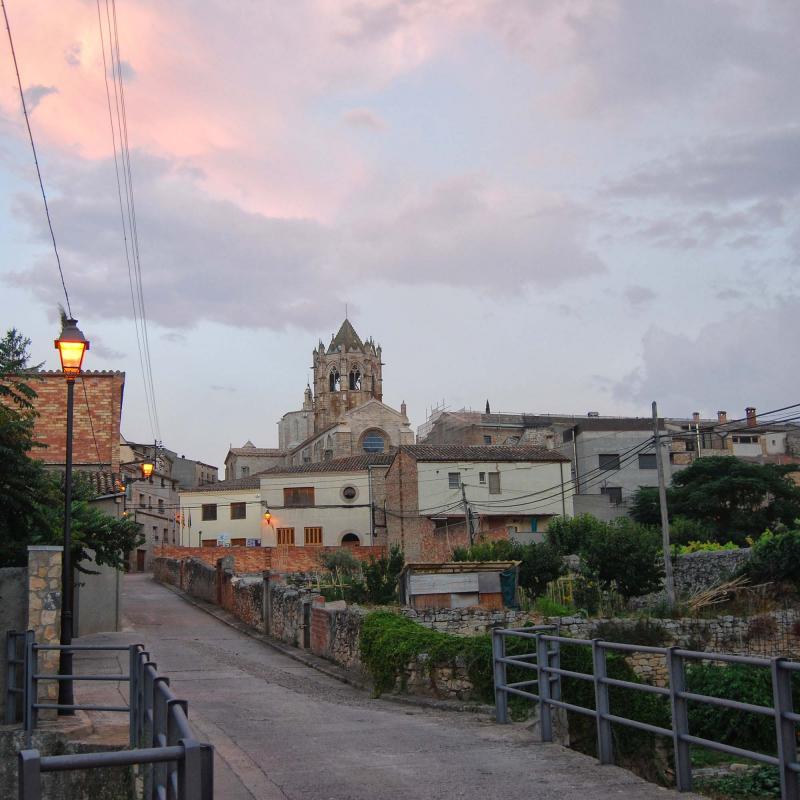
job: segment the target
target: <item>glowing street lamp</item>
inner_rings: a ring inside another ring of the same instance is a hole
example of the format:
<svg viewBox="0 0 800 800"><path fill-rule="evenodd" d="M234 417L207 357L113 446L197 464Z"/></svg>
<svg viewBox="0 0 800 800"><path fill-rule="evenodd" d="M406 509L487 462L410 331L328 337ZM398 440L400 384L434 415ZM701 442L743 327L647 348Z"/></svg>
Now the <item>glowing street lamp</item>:
<svg viewBox="0 0 800 800"><path fill-rule="evenodd" d="M61 335L53 344L59 353L62 368L67 384L66 445L64 493L65 497L64 512L64 546L62 566L62 592L60 645L69 647L72 643L73 625L73 577L71 561L71 510L72 488L73 432L74 387L76 377L80 374L85 353L89 348L89 342L77 326L76 319L63 319ZM74 710L70 707L74 705L73 684L71 680L60 680L58 705L69 707L59 709L59 713L65 715L74 715ZM72 675L72 652L68 650L60 650L59 675Z"/></svg>
<svg viewBox="0 0 800 800"><path fill-rule="evenodd" d="M149 479L154 471L154 462L146 461L141 464L141 469L142 475L144 479Z"/></svg>

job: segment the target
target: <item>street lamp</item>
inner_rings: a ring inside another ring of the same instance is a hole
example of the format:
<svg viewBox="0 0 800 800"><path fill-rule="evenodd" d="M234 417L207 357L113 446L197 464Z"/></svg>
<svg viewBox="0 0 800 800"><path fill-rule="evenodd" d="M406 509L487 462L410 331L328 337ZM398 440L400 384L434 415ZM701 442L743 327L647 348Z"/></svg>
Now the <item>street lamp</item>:
<svg viewBox="0 0 800 800"><path fill-rule="evenodd" d="M145 480L150 478L154 470L154 462L146 461L141 464L141 469L142 475Z"/></svg>
<svg viewBox="0 0 800 800"><path fill-rule="evenodd" d="M64 546L62 568L62 592L60 645L71 646L73 629L73 578L71 560L71 513L74 386L75 379L80 373L85 352L89 349L89 342L78 328L76 319L63 319L61 335L53 344L59 352L61 364L67 383L66 456L64 493L65 497L64 514ZM74 706L73 685L71 680L59 680L59 706ZM72 651L60 650L59 675L72 675ZM74 709L59 709L59 714L74 715Z"/></svg>

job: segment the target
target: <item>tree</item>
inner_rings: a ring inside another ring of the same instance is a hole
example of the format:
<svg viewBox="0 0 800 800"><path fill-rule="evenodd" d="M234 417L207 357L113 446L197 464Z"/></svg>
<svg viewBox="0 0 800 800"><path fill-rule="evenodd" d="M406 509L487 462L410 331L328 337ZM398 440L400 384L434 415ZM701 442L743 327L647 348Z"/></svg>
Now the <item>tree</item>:
<svg viewBox="0 0 800 800"><path fill-rule="evenodd" d="M757 464L729 456L717 456L698 459L675 475L668 493L669 516L702 523L714 540L722 542L731 540L742 544L748 534L758 534L778 523L790 526L800 515L800 489L787 475L798 469L796 465ZM657 510L657 491L648 487L639 490L634 498L631 515L636 521L647 524L655 524L654 515Z"/></svg>
<svg viewBox="0 0 800 800"><path fill-rule="evenodd" d="M603 588L610 589L614 583L619 593L625 597L633 597L649 593L660 588L663 577L663 564L660 558L661 546L660 534L657 529L639 524L623 516L607 524L604 535L594 536L585 542L581 554L589 573L595 576Z"/></svg>
<svg viewBox="0 0 800 800"><path fill-rule="evenodd" d="M28 453L35 447L34 432L36 391L29 384L32 372L39 367L28 368L30 341L12 328L0 342L0 498L0 566L22 566L26 564L28 544L61 544L63 540L64 498L62 479L59 474L46 471L40 462L29 457ZM73 490L72 514L73 562L80 571L90 571L83 565L90 557L89 550L93 551L96 563L123 568L127 553L144 541L139 524L130 519L109 517L91 504L94 492L89 483L76 475Z"/></svg>

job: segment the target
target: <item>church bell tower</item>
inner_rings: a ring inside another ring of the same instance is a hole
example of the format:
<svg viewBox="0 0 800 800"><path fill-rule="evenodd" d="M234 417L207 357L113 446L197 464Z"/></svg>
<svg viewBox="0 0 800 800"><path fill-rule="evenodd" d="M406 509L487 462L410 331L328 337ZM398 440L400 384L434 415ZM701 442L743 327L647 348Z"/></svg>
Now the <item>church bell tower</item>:
<svg viewBox="0 0 800 800"><path fill-rule="evenodd" d="M313 365L314 381L313 390L314 428L315 433L338 421L344 413L373 399L382 400L382 375L381 346L376 346L372 338L363 343L349 320L345 319L336 335L332 337L327 351L321 341L313 353Z"/></svg>

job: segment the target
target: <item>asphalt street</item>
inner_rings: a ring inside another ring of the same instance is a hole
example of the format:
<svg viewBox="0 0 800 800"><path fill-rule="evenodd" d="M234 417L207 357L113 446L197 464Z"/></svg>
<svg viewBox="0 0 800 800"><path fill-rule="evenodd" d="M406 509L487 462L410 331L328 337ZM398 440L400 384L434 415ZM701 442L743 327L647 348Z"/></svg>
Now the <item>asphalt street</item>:
<svg viewBox="0 0 800 800"><path fill-rule="evenodd" d="M407 800L517 798L579 798L583 800L618 797L666 800L671 797L689 798L642 781L624 769L599 765L595 760L556 745L538 743L525 725L500 726L478 714L422 709L371 698L369 694L308 667L226 625L155 582L149 574L131 574L124 579L125 632L91 637L93 641L143 641L178 695L188 700L190 720L198 737L216 746L215 782L217 800Z"/></svg>

